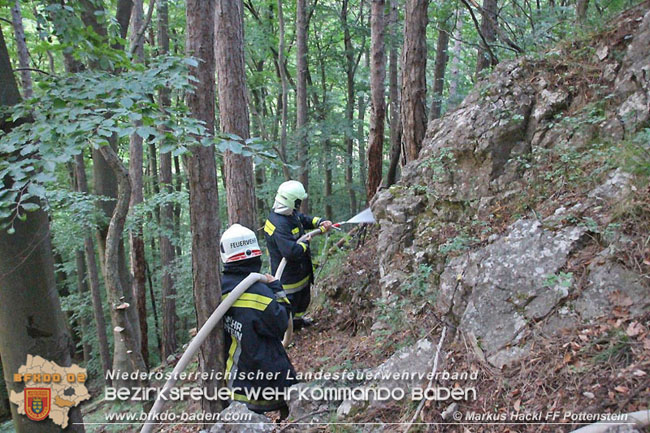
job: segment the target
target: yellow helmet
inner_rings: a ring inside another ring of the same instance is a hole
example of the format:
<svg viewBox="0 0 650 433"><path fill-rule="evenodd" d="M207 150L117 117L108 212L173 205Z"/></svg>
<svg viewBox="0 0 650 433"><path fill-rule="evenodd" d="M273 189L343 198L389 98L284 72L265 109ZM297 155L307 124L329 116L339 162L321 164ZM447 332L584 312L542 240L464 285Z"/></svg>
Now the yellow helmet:
<svg viewBox="0 0 650 433"><path fill-rule="evenodd" d="M281 184L278 189L276 194L275 201L291 209L296 208L296 201L299 200L301 201L308 197L304 187L301 182L293 180L289 180Z"/></svg>

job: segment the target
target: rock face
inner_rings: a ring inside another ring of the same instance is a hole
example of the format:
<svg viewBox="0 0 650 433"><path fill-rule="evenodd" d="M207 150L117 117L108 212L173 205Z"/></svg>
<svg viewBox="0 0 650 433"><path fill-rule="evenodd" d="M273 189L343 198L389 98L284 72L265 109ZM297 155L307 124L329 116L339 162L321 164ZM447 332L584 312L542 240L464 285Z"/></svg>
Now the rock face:
<svg viewBox="0 0 650 433"><path fill-rule="evenodd" d="M409 399L410 393L414 387L424 387L428 381L427 375L431 372L436 354L437 345L425 338L418 341L412 346L402 348L378 366L361 372L366 381L362 382L345 384L349 389L370 390L382 389L387 390L401 389L404 393L403 398ZM289 420L300 420L305 423L326 422L334 412L338 420L348 419L358 413L366 410L370 407L380 407L389 401L393 401L398 398L398 394L386 395L377 399L372 398L377 394L367 391L368 398L358 398L341 401L320 399L311 400L310 396L322 396L322 392L310 392L316 388L342 388L342 384L338 382L331 382L319 383L313 382L294 385L289 391L289 395L293 397L288 403L289 409ZM441 351L438 356L438 367L440 372L444 368L445 354ZM384 427L380 425L372 425L362 431L383 431Z"/></svg>
<svg viewBox="0 0 650 433"><path fill-rule="evenodd" d="M454 316L461 329L472 333L482 342L482 346L491 360L502 359L504 354L499 352L507 345L516 344L520 333L528 324L546 317L552 309L568 296L571 281L563 281L557 276L566 264L568 256L578 247L587 230L583 227L569 227L557 232L545 230L540 221L525 219L513 224L507 234L486 247L450 260L440 278L440 289L437 306L441 313Z"/></svg>
<svg viewBox="0 0 650 433"><path fill-rule="evenodd" d="M423 387L426 383L426 376L431 370L433 366L436 349L436 345L427 339L420 339L415 345L401 349L380 365L374 368L369 371L370 375L379 379L373 382L373 386L382 387L387 389L400 388L405 391L408 395L414 387ZM444 353L439 353L439 369L444 358Z"/></svg>
<svg viewBox="0 0 650 433"><path fill-rule="evenodd" d="M650 62L648 58L648 48L650 44L650 10L645 15L638 31L629 45L622 63L621 70L616 78L616 85L619 95L625 99L618 111L618 116L626 131L634 130L635 125L648 121L650 117Z"/></svg>
<svg viewBox="0 0 650 433"><path fill-rule="evenodd" d="M313 422L325 422L329 417L328 411L335 411L340 401L328 401L324 399L310 399L311 394L310 388L324 387L328 386L327 384L311 383L300 383L291 387L288 393L291 398L287 402L289 409L289 420L304 422L306 423ZM335 384L329 384L332 386L338 386ZM302 389L303 393L299 393Z"/></svg>
<svg viewBox="0 0 650 433"><path fill-rule="evenodd" d="M606 314L616 307L628 308L633 315L640 315L647 311L650 304L649 291L647 286L639 275L612 261L606 261L602 264L592 263L589 267L589 273L588 284L581 297L575 301L575 310L586 320L593 319Z"/></svg>
<svg viewBox="0 0 650 433"><path fill-rule="evenodd" d="M232 419L232 423L226 422L217 423L210 428L209 433L270 433L274 431L274 425L270 419L263 415L250 411L245 404L238 402L234 402L221 412L222 419Z"/></svg>
<svg viewBox="0 0 650 433"><path fill-rule="evenodd" d="M614 101L603 117L573 117L574 121L558 120L579 113L588 102L584 94L567 85L563 86L544 64L525 58L498 66L490 78L478 85L456 110L430 123L419 159L405 166L400 183L377 194L371 205L380 227L377 248L382 295L389 298L422 263L433 268L430 284L437 291L436 310L473 337L493 365L503 367L526 355L529 343L523 338L525 333L552 333L609 314L615 306L627 308L632 315L639 314L648 309L648 281L619 263L614 245L608 245L601 234L580 219L584 215L607 226L612 217L602 210L624 200L632 193L631 175L619 170L612 171L605 182L565 208L547 201L548 206L558 206L542 219L533 211L474 247L466 247L461 236L442 236L449 226L467 226L480 221L480 216L496 203L509 203L532 178L525 161L549 153L580 152L589 148L595 139L622 140L647 126L650 114L650 12L644 10L620 25L627 33L614 40L599 42L594 51L594 61L602 67L601 81L609 93L601 98ZM590 240L598 259L588 263L578 285L573 273L567 271L571 261L585 249ZM562 54L558 53L556 61L562 63Z"/></svg>

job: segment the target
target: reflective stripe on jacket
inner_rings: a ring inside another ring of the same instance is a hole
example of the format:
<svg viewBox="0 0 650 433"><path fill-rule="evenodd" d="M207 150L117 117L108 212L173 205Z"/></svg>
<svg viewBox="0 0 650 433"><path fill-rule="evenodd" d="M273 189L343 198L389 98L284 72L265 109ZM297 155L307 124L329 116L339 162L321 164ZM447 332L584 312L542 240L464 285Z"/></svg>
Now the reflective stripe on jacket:
<svg viewBox="0 0 650 433"><path fill-rule="evenodd" d="M308 216L296 211L289 215L282 215L271 211L264 227L266 241L270 258L272 272L274 275L283 257L287 259L287 264L281 278L282 285L286 293L295 293L307 286L313 281L313 268L311 258L311 254L308 243L297 240L305 234L305 230L317 228L321 222L321 218Z"/></svg>
<svg viewBox="0 0 650 433"><path fill-rule="evenodd" d="M251 399L244 390L271 388L282 390L296 383L294 370L282 344L282 339L287 328L290 306L280 283L277 281L269 284L258 282L254 284L233 304L224 317L224 339L226 355L226 377L228 387L235 392L231 393L233 399L247 403L251 409L260 411L274 410L283 405L284 401ZM250 272L233 272L226 269L222 277L222 298L226 298L229 294Z"/></svg>

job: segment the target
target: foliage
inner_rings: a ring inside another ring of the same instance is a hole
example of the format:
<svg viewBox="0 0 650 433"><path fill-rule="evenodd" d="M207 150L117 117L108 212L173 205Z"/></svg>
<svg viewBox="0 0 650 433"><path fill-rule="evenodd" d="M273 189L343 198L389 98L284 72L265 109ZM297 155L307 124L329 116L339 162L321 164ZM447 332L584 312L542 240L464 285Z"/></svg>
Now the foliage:
<svg viewBox="0 0 650 433"><path fill-rule="evenodd" d="M414 338L420 337L417 330L411 328L411 336L403 340L393 340L386 338L405 328L403 324L412 322L408 315L414 315L414 306L431 305L435 304L437 293L431 280L433 271L432 265L422 264L403 282L399 289L399 293L392 294L375 300L374 304L377 309L377 320L388 327L377 332L380 350L395 350L412 343Z"/></svg>
<svg viewBox="0 0 650 433"><path fill-rule="evenodd" d="M646 183L650 177L650 128L646 128L641 130L630 140L625 143L622 151L623 165L627 171L637 175L639 179L643 179Z"/></svg>
<svg viewBox="0 0 650 433"><path fill-rule="evenodd" d="M109 139L127 137L134 133L159 144L164 152L185 148L186 143L195 142L194 135L202 133L202 125L181 109L172 111L160 109L154 101L155 92L162 88L170 88L175 91L182 92L191 90L187 66L197 62L171 57L161 57L146 70L142 68L115 74L99 71L88 71L59 77L55 76L39 82L35 97L7 109L0 116L7 116L17 123L22 122L8 133L0 135L0 152L8 156L0 160L0 178L8 179L0 197L0 220L4 226L11 225L9 218L13 215L19 218L26 212L36 210L38 206L34 199L44 199L46 195L45 185L56 180L55 171L57 165L68 161L90 144L96 148L109 144ZM156 128L166 127L168 132L160 133Z"/></svg>
<svg viewBox="0 0 650 433"><path fill-rule="evenodd" d="M438 247L438 250L443 254L447 254L453 252L459 252L468 250L472 244L478 242L477 238L469 236L465 234L460 234L450 239L443 244Z"/></svg>
<svg viewBox="0 0 650 433"><path fill-rule="evenodd" d="M566 289L570 288L573 283L573 272L559 272L559 274L550 274L546 276L544 282L544 286L551 288L557 287Z"/></svg>
<svg viewBox="0 0 650 433"><path fill-rule="evenodd" d="M36 97L8 109L4 114L18 124L23 119L30 119L13 128L9 133L0 135L0 152L10 156L0 160L0 178L12 179L0 195L0 223L11 228L14 218L24 218L26 212L38 209L37 199L46 199L45 185L56 180L54 173L58 164L65 163L89 145L95 148L110 145L112 140L120 140L136 134L159 147L162 153L171 152L173 156L185 153L190 146L215 144L221 152L229 151L246 156L255 156L259 163L262 157L272 160L275 156L266 150L264 143L255 138L244 140L232 133L212 138L200 121L192 117L185 106L179 104L172 110L160 107L156 102L156 93L163 88L180 95L191 91L194 78L189 75L188 66L196 66L196 60L161 55L146 68L134 64L133 70L116 73L90 71L58 77L52 77L39 83Z"/></svg>
<svg viewBox="0 0 650 433"><path fill-rule="evenodd" d="M450 169L450 165L456 160L452 148L441 148L436 154L428 158L422 162L423 166L432 169L432 180L435 182L441 182L445 179L445 175Z"/></svg>

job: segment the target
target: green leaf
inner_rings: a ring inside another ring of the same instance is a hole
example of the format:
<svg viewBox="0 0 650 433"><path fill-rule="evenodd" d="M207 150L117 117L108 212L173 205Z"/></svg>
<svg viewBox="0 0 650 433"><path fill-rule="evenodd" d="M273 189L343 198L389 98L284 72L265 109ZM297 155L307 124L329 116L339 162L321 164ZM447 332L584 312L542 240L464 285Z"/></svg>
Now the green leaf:
<svg viewBox="0 0 650 433"><path fill-rule="evenodd" d="M134 101L130 98L128 97L123 97L120 101L120 103L123 107L128 109L132 107L134 105Z"/></svg>
<svg viewBox="0 0 650 433"><path fill-rule="evenodd" d="M145 140L147 140L151 135L156 136L158 131L154 128L150 126L140 126L136 128L136 133Z"/></svg>
<svg viewBox="0 0 650 433"><path fill-rule="evenodd" d="M59 98L55 98L57 99L54 99L53 104L54 108L60 109L61 108L65 108L66 106L66 102L63 100Z"/></svg>
<svg viewBox="0 0 650 433"><path fill-rule="evenodd" d="M32 212L37 210L41 207L38 204L34 203L26 202L28 203L22 203L21 206L25 211Z"/></svg>

